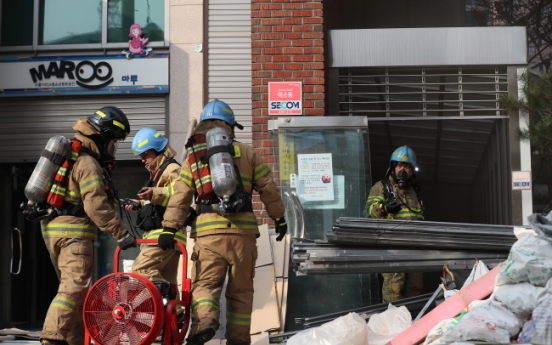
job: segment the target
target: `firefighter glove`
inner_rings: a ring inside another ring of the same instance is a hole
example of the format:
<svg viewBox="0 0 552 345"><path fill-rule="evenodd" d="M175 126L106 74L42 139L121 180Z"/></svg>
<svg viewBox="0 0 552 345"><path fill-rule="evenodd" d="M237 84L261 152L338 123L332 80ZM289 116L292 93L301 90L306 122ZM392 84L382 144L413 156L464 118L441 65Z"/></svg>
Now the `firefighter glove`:
<svg viewBox="0 0 552 345"><path fill-rule="evenodd" d="M184 225L185 226L192 226L193 224L193 223L197 217L198 214L194 208L190 207L189 212L185 220Z"/></svg>
<svg viewBox="0 0 552 345"><path fill-rule="evenodd" d="M401 205L400 204L396 202L392 203L387 202L383 205L383 209L388 213L390 213L394 214L400 211L401 207Z"/></svg>
<svg viewBox="0 0 552 345"><path fill-rule="evenodd" d="M276 228L275 230L278 235L276 239L277 241L281 241L283 239L287 232L287 224L284 217L280 217L275 219L275 224Z"/></svg>
<svg viewBox="0 0 552 345"><path fill-rule="evenodd" d="M137 246L136 241L134 236L128 232L127 233L117 240L118 246L123 250L125 250L132 247L136 247Z"/></svg>
<svg viewBox="0 0 552 345"><path fill-rule="evenodd" d="M174 249L174 240L175 234L177 230L174 228L163 228L163 232L160 235L158 239L158 246L165 251L165 250L170 249Z"/></svg>

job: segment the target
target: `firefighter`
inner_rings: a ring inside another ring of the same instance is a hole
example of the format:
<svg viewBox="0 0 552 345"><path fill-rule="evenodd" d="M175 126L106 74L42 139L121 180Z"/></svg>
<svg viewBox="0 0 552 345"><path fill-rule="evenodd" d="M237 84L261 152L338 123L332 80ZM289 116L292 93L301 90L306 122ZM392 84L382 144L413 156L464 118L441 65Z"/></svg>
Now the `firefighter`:
<svg viewBox="0 0 552 345"><path fill-rule="evenodd" d="M226 275L228 272L228 282L225 294L227 303L226 314L226 337L228 345L250 344L250 330L253 301L253 280L257 255L256 238L260 235L252 204L252 191L256 190L265 206L267 214L275 220L277 238L280 242L288 230L284 217L284 207L278 187L274 183L271 170L250 145L234 141L230 144L238 188L236 194L230 199L241 200L241 208L235 214L230 207L227 213L223 213L220 199L214 198L207 202L202 197L207 189L212 176L205 176L207 169L201 169L202 163L196 159L198 151L206 147L203 136L216 127L222 127L233 141L235 127L244 128L236 122L232 109L226 103L216 99L207 104L201 113L200 121L188 143L188 157L183 163L179 179L175 185L175 193L168 202L163 223L164 230L159 239L159 246L163 248L172 248L173 234L181 227L195 196L198 216L192 224L191 237L196 239L191 259L194 263L192 271L192 322L186 345L202 345L212 338L219 326L220 307L219 302ZM217 146L213 152L219 152L227 148ZM211 172L216 167L210 166Z"/></svg>
<svg viewBox="0 0 552 345"><path fill-rule="evenodd" d="M392 153L389 166L384 179L374 184L370 190L366 206L366 213L369 218L410 220L423 220L423 204L418 195L419 189L415 175L417 160L414 152L409 146L401 146ZM383 273L382 302L394 301L406 297L417 296L421 294L423 285L423 273Z"/></svg>
<svg viewBox="0 0 552 345"><path fill-rule="evenodd" d="M114 165L118 142L125 139L131 130L126 116L119 108L108 106L100 109L87 118L79 119L72 127L77 131L74 137L81 145L79 152L73 151L73 156L79 154L69 173L63 209L68 213L41 222L42 234L60 283L57 293L49 307L40 337L41 345L82 345L84 341L84 330L81 313L82 305L92 279L93 243L97 238L97 228L112 235L121 249L137 246L134 238L112 206L118 205L116 192L110 177L110 171Z"/></svg>
<svg viewBox="0 0 552 345"><path fill-rule="evenodd" d="M150 176L145 185L138 193L140 200L130 199L136 205L139 201L138 208L130 204L125 205L125 209L139 212L137 219L137 226L144 231L143 239L157 239L162 232L162 221L166 206L173 192L173 186L180 173L180 164L174 159L176 152L168 143L168 139L162 136L160 132L151 128L142 128L133 139L132 148L134 155L140 157ZM177 275L180 253L176 250L163 250L156 245L141 244L140 253L133 264L132 271L143 275L152 281L159 289L164 296L170 299L176 298L177 292ZM186 245L186 232L178 231L174 238Z"/></svg>

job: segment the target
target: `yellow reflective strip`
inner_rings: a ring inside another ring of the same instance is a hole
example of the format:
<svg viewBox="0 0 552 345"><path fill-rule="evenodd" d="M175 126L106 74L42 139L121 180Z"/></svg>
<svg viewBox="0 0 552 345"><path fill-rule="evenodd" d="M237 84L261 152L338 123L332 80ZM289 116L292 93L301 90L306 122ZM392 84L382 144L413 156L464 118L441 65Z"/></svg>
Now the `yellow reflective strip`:
<svg viewBox="0 0 552 345"><path fill-rule="evenodd" d="M54 236L66 236L85 237L95 239L97 238L96 226L87 224L77 224L55 223L49 223L44 227L42 227L42 231L43 237Z"/></svg>
<svg viewBox="0 0 552 345"><path fill-rule="evenodd" d="M200 144L194 145L194 146L187 149L189 154L192 155L193 155L195 151L197 153L198 151L205 150L207 149L207 145L206 143L202 143Z"/></svg>
<svg viewBox="0 0 552 345"><path fill-rule="evenodd" d="M158 132L153 136L156 138L158 138L161 134L162 133Z"/></svg>
<svg viewBox="0 0 552 345"><path fill-rule="evenodd" d="M66 192L66 189L60 186L54 185L53 185L50 191L50 193L52 193L58 195L64 196Z"/></svg>
<svg viewBox="0 0 552 345"><path fill-rule="evenodd" d="M103 118L106 117L105 112L104 114L101 110L97 110L96 113L97 114L101 117Z"/></svg>
<svg viewBox="0 0 552 345"><path fill-rule="evenodd" d="M82 180L79 184L81 194L85 192L98 185L103 186L103 178L97 175L94 175Z"/></svg>
<svg viewBox="0 0 552 345"><path fill-rule="evenodd" d="M70 312L75 314L75 306L74 302L70 301L71 300L64 299L59 296L55 297L51 304L52 307L56 307Z"/></svg>
<svg viewBox="0 0 552 345"><path fill-rule="evenodd" d="M57 174L61 176L66 176L67 170L66 168L62 167L61 166L58 170Z"/></svg>
<svg viewBox="0 0 552 345"><path fill-rule="evenodd" d="M139 148L143 146L144 145L146 145L149 141L150 140L146 139L144 140L138 144L138 146Z"/></svg>
<svg viewBox="0 0 552 345"><path fill-rule="evenodd" d="M234 145L233 148L234 146L234 153L233 157L236 158L240 158L241 156L241 150L239 146Z"/></svg>
<svg viewBox="0 0 552 345"><path fill-rule="evenodd" d="M70 190L67 190L65 194L65 200L68 202L78 203L80 201L81 197L80 193L77 193Z"/></svg>
<svg viewBox="0 0 552 345"><path fill-rule="evenodd" d="M383 202L384 200L385 199L381 196L369 196L367 200L368 203L375 202Z"/></svg>
<svg viewBox="0 0 552 345"><path fill-rule="evenodd" d="M72 151L71 156L71 160L76 160L78 158L79 154L79 153Z"/></svg>
<svg viewBox="0 0 552 345"><path fill-rule="evenodd" d="M195 171L204 167L207 167L208 165L209 164L204 164L200 162L196 162L198 163L193 163L190 165L192 172L196 172Z"/></svg>
<svg viewBox="0 0 552 345"><path fill-rule="evenodd" d="M113 120L113 124L122 129L125 130L125 126L121 123L115 120Z"/></svg>
<svg viewBox="0 0 552 345"><path fill-rule="evenodd" d="M143 239L158 239L160 234L163 232L163 229L154 229L143 234ZM187 243L187 236L184 232L177 231L175 234L175 240L184 244L185 246Z"/></svg>
<svg viewBox="0 0 552 345"><path fill-rule="evenodd" d="M228 312L227 310L227 315L226 315L228 323L237 325L248 326L251 324L251 314L243 314Z"/></svg>
<svg viewBox="0 0 552 345"><path fill-rule="evenodd" d="M228 229L228 219L221 217L213 217L203 218L197 218L193 226L193 231L200 232L215 229ZM258 226L257 221L254 217L234 217L230 216L230 228L238 229L251 230L258 230Z"/></svg>
<svg viewBox="0 0 552 345"><path fill-rule="evenodd" d="M194 299L192 302L192 311L195 312L199 307L204 306L211 306L218 310L220 310L220 305L218 301L211 297L201 297L203 298Z"/></svg>
<svg viewBox="0 0 552 345"><path fill-rule="evenodd" d="M265 175L270 172L270 168L265 164L267 163L262 162L262 163L256 166L254 170L254 178L255 180Z"/></svg>

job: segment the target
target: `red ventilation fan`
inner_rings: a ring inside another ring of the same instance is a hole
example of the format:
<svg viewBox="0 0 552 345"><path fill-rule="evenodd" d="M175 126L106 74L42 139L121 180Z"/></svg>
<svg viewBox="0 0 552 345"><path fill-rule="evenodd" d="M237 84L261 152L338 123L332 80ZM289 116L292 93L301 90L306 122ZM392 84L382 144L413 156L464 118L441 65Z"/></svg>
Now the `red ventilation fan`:
<svg viewBox="0 0 552 345"><path fill-rule="evenodd" d="M164 306L163 298L157 287L147 278L139 274L118 272L119 247L115 249L114 270L116 272L100 278L90 289L83 304L83 318L85 329L85 345L93 344L98 345L148 345L154 342L164 328L163 345L181 345L189 325L191 280L186 278L187 266L187 256L186 249L181 243L174 241L180 247L184 256L183 264L181 300L170 300ZM176 311L178 305L184 307L185 318L183 324L177 324ZM137 240L138 243L157 243L157 240Z"/></svg>

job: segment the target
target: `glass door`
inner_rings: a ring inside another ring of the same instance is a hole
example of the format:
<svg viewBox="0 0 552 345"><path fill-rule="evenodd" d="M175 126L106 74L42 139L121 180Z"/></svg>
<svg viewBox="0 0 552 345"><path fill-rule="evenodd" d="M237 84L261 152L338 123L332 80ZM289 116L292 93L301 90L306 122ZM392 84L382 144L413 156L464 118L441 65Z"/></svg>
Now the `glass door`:
<svg viewBox="0 0 552 345"><path fill-rule="evenodd" d="M363 217L367 195L371 182L367 117L308 117L283 117L278 119L280 186L286 202L286 217L293 243L300 241L326 240L326 233L332 230L333 225L338 217ZM302 325L294 323L296 318L311 317L380 303L377 275L363 274L297 276L292 266L289 273L286 324L286 331L302 329Z"/></svg>

